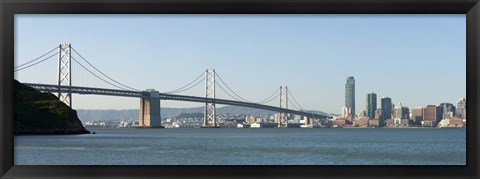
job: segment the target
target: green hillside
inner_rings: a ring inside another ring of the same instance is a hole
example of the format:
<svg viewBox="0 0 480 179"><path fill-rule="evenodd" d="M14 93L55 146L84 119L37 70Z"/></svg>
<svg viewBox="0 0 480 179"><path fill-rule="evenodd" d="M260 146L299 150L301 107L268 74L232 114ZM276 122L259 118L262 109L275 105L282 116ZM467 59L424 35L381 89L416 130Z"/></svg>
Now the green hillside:
<svg viewBox="0 0 480 179"><path fill-rule="evenodd" d="M24 85L15 80L15 101L14 99L15 107L14 115L15 127L15 134L86 134L90 132L84 128L77 115L77 112L58 100L57 97L50 93L43 93L39 92L34 89Z"/></svg>

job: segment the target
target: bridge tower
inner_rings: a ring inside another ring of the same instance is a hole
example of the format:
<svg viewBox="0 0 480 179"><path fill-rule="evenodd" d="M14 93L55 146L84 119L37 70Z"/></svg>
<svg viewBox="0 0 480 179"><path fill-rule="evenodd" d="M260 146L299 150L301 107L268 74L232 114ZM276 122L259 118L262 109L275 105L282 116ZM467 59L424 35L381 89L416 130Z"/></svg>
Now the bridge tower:
<svg viewBox="0 0 480 179"><path fill-rule="evenodd" d="M288 101L287 90L288 90L287 86L280 86L280 108L283 108L288 109ZM281 112L279 115L280 118L279 121L278 127L288 127L288 120L287 115L285 112Z"/></svg>
<svg viewBox="0 0 480 179"><path fill-rule="evenodd" d="M216 110L215 103L211 103L207 102L205 103L204 114L204 119L202 127L208 128L209 127L218 127L218 126L216 118ZM215 70L213 69L207 69L205 75L205 97L208 98L215 99Z"/></svg>
<svg viewBox="0 0 480 179"><path fill-rule="evenodd" d="M69 106L72 107L71 84L72 86L71 75L71 44L67 43L63 43L65 44L60 44L58 48L58 80L58 86L67 86L69 87L69 91L65 93L65 92L58 91L58 95L59 100L63 102Z"/></svg>

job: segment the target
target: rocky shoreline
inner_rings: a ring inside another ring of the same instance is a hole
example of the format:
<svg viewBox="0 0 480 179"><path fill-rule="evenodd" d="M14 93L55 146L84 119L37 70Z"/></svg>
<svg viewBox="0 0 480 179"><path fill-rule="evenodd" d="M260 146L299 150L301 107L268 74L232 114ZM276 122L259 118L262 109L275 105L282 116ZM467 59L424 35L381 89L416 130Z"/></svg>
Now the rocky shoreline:
<svg viewBox="0 0 480 179"><path fill-rule="evenodd" d="M15 135L56 135L79 134L91 134L83 125L77 116L77 112L59 100L57 97L50 93L42 93L32 88L15 81L15 102L14 117Z"/></svg>

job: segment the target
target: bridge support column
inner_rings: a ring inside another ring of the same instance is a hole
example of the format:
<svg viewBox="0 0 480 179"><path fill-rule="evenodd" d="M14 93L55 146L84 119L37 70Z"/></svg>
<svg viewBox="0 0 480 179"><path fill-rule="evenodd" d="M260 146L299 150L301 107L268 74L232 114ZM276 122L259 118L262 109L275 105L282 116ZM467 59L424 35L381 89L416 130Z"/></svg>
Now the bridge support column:
<svg viewBox="0 0 480 179"><path fill-rule="evenodd" d="M280 86L280 108L283 108L288 109L288 105L287 86ZM282 127L287 128L288 126L288 118L287 113L283 112L282 111L279 115L280 117L278 127L280 128Z"/></svg>
<svg viewBox="0 0 480 179"><path fill-rule="evenodd" d="M204 118L202 128L215 128L219 127L217 123L216 116L216 110L215 103L210 102L206 102L205 104L204 113ZM206 98L216 99L215 98L215 70L213 69L209 69L206 71L205 82L205 86Z"/></svg>
<svg viewBox="0 0 480 179"><path fill-rule="evenodd" d="M315 120L311 117L307 117L307 119L306 124L309 125L313 125L313 120Z"/></svg>
<svg viewBox="0 0 480 179"><path fill-rule="evenodd" d="M143 92L144 93L141 99L140 100L139 121L139 127L144 128L163 128L163 126L161 126L160 103L159 91L149 90Z"/></svg>
<svg viewBox="0 0 480 179"><path fill-rule="evenodd" d="M65 93L65 92L58 91L58 96L57 94L58 99L68 105L70 107L72 107L72 101L71 88L72 84L71 77L71 44L64 43L66 44L60 44L58 48L58 74L57 79L58 79L57 83L59 87L62 86L68 86L70 90L69 91Z"/></svg>

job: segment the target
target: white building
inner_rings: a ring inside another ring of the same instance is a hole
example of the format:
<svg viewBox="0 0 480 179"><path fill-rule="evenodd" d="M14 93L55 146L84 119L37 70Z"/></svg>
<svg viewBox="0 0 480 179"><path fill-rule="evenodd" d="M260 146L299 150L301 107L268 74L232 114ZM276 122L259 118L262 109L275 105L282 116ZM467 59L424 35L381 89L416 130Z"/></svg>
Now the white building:
<svg viewBox="0 0 480 179"><path fill-rule="evenodd" d="M349 108L345 106L342 108L342 117L347 118L350 113L350 108Z"/></svg>
<svg viewBox="0 0 480 179"><path fill-rule="evenodd" d="M450 120L448 119L443 119L438 123L438 127L442 128L443 127L449 127Z"/></svg>
<svg viewBox="0 0 480 179"><path fill-rule="evenodd" d="M258 123L254 123L250 125L250 128L261 128L261 125Z"/></svg>

